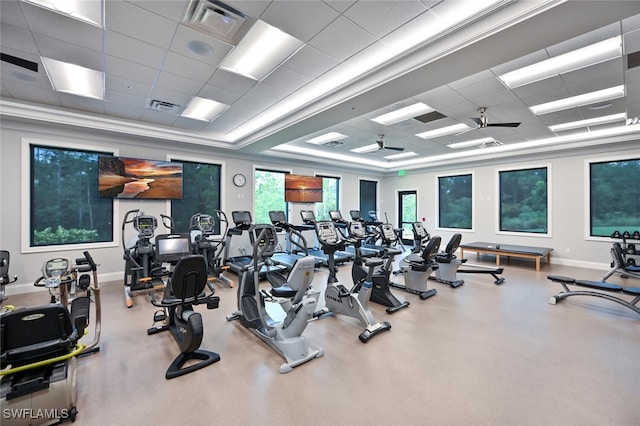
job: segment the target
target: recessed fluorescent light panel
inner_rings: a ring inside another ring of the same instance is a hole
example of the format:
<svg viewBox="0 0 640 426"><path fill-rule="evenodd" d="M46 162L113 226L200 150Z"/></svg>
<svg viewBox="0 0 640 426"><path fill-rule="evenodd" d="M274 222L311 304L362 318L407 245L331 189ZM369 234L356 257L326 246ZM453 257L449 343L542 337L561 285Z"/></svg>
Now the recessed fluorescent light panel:
<svg viewBox="0 0 640 426"><path fill-rule="evenodd" d="M48 58L41 57L42 62L52 85L55 91L96 99L104 100L104 73L102 72L80 66Z"/></svg>
<svg viewBox="0 0 640 426"><path fill-rule="evenodd" d="M449 144L447 145L449 148L456 149L471 147L480 145L484 145L484 144L497 142L494 138L490 137L486 137L486 138L477 139L473 140L455 143Z"/></svg>
<svg viewBox="0 0 640 426"><path fill-rule="evenodd" d="M462 122L457 124L453 125L431 130L420 133L415 135L416 136L424 139L428 139L448 135L458 133L470 129L470 127Z"/></svg>
<svg viewBox="0 0 640 426"><path fill-rule="evenodd" d="M419 154L409 151L411 152L405 152L397 154L387 156L383 157L388 160L395 160L416 156Z"/></svg>
<svg viewBox="0 0 640 426"><path fill-rule="evenodd" d="M370 120L380 124L389 125L403 121L407 119L412 118L419 115L428 113L435 110L423 103L420 102L379 116Z"/></svg>
<svg viewBox="0 0 640 426"><path fill-rule="evenodd" d="M610 123L620 121L626 121L627 117L627 113L619 113L610 115L577 121L564 123L556 125L549 126L549 129L554 132L569 130L573 129Z"/></svg>
<svg viewBox="0 0 640 426"><path fill-rule="evenodd" d="M338 132L330 132L323 135L318 136L305 141L309 143L321 145L328 142L341 140L347 138L347 136L342 134Z"/></svg>
<svg viewBox="0 0 640 426"><path fill-rule="evenodd" d="M219 115L229 107L229 106L213 100L197 97L193 97L181 115L181 116L197 120L206 121L211 121Z"/></svg>
<svg viewBox="0 0 640 426"><path fill-rule="evenodd" d="M515 88L551 77L557 75L573 71L613 59L622 56L621 36L618 36L551 58L504 74L498 77L510 88Z"/></svg>
<svg viewBox="0 0 640 426"><path fill-rule="evenodd" d="M584 106L589 104L611 100L623 97L625 93L624 89L624 85L614 87L563 99L529 107L533 114L540 115L568 109L574 107Z"/></svg>
<svg viewBox="0 0 640 426"><path fill-rule="evenodd" d="M234 73L239 74L258 81L263 79L281 64L303 47L304 43L284 32L262 21L257 20L248 32L223 61L221 68Z"/></svg>
<svg viewBox="0 0 640 426"><path fill-rule="evenodd" d="M376 151L379 149L379 145L377 143L375 144L367 145L365 146L349 150L352 152L359 153L367 153Z"/></svg>
<svg viewBox="0 0 640 426"><path fill-rule="evenodd" d="M103 4L102 0L22 0L24 1L47 9L51 11L103 28Z"/></svg>

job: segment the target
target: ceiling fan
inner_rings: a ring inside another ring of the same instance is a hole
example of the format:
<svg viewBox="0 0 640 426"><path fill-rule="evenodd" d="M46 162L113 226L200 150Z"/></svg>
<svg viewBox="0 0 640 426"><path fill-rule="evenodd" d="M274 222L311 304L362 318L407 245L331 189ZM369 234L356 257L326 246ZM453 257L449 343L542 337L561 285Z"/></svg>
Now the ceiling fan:
<svg viewBox="0 0 640 426"><path fill-rule="evenodd" d="M492 123L488 123L487 117L484 115L487 109L486 107L482 107L478 108L479 117L470 117L477 125L476 129L480 129L488 127L517 127L522 123L518 122L512 122Z"/></svg>
<svg viewBox="0 0 640 426"><path fill-rule="evenodd" d="M379 138L376 142L378 145L378 151L386 149L389 150L399 151L403 151L406 149L402 147L394 147L386 146L384 142L384 134L379 134Z"/></svg>

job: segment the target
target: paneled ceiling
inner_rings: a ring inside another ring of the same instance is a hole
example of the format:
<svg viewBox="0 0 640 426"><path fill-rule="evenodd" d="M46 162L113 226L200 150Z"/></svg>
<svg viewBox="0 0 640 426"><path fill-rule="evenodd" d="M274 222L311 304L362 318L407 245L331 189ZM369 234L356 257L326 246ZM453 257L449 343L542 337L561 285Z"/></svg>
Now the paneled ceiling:
<svg viewBox="0 0 640 426"><path fill-rule="evenodd" d="M0 114L4 117L60 123L250 154L385 171L417 168L580 146L638 140L640 125L632 122L640 116L640 2L635 1L479 0L308 0L304 1L180 0L83 0L73 7L70 0L1 0ZM266 23L297 39L302 47L263 78L255 80L220 67L256 21ZM511 89L498 77L503 74L619 35L621 48L616 57ZM70 63L104 73L103 100L55 91L42 58ZM623 96L539 115L529 110L532 106L622 85ZM226 110L209 122L180 115L194 96L223 103ZM381 124L370 119L421 101L431 110L392 124ZM554 132L549 126L623 113L615 122ZM98 26L72 17L73 8L81 9L91 2L101 4ZM470 127L449 135L422 138L415 135L455 124ZM455 150L450 144L490 137L497 141ZM208 10L208 18L198 25L186 20L193 10ZM342 135L320 145L307 141L330 132ZM385 149L364 153L350 151L379 142ZM415 154L401 159L385 158L391 155L410 152ZM490 126L505 123L521 123L516 127ZM480 116L489 126L477 126ZM239 31L228 30L236 23Z"/></svg>

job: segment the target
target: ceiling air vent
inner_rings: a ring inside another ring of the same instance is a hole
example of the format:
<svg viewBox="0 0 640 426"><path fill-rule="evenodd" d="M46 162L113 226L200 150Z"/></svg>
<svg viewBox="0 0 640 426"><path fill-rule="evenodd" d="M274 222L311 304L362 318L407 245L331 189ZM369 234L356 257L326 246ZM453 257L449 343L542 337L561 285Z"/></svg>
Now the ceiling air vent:
<svg viewBox="0 0 640 426"><path fill-rule="evenodd" d="M434 121L439 119L446 118L446 116L436 111L433 111L429 113L414 117L414 119L419 121L423 123L426 123Z"/></svg>
<svg viewBox="0 0 640 426"><path fill-rule="evenodd" d="M324 145L330 147L335 147L343 145L344 143L340 141L337 141L333 140L335 141L330 141L325 143Z"/></svg>
<svg viewBox="0 0 640 426"><path fill-rule="evenodd" d="M631 53L627 55L627 69L631 69L640 66L640 51L632 53Z"/></svg>
<svg viewBox="0 0 640 426"><path fill-rule="evenodd" d="M178 115L182 106L168 102L157 100L150 100L147 108L153 110L159 111L175 115Z"/></svg>
<svg viewBox="0 0 640 426"><path fill-rule="evenodd" d="M233 45L236 45L248 30L253 21L250 17L228 5L216 0L191 0L184 18L182 22L193 28Z"/></svg>

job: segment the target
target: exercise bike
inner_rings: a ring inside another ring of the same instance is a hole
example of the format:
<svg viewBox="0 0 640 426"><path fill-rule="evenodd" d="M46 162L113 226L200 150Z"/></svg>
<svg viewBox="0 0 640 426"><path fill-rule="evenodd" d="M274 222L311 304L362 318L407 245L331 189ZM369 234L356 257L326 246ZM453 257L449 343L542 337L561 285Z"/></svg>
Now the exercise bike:
<svg viewBox="0 0 640 426"><path fill-rule="evenodd" d="M4 250L0 250L0 303L6 299L5 294L5 285L15 282L18 278L16 274L11 278L9 275L9 271L10 255L9 251Z"/></svg>
<svg viewBox="0 0 640 426"><path fill-rule="evenodd" d="M238 310L226 317L228 321L237 320L256 335L284 358L286 362L280 366L280 373L287 373L302 364L324 355L323 349L314 346L302 335L308 323L313 317L319 296L319 292L311 287L314 275L315 257L305 256L295 261L287 277L287 281L269 290L259 289L260 271L265 264L269 264L278 244L277 235L274 225L266 224L253 225L249 231L255 235L252 262L245 266L240 273L237 296ZM270 317L264 302L278 303L284 314L284 318L279 321Z"/></svg>
<svg viewBox="0 0 640 426"><path fill-rule="evenodd" d="M34 284L49 288L52 303L34 307L6 309L0 314L0 407L3 414L3 425L29 425L58 423L68 420L75 421L77 414L77 356L96 352L100 334L100 308L99 287L96 275L97 267L89 253L85 251L84 258L76 260L76 265L72 267L67 259L58 258L47 261L43 267L43 275ZM89 323L89 309L91 289L97 306L93 343L87 345L79 343ZM93 284L88 283L92 279L87 275L78 276L78 272L94 272ZM7 413L22 413L20 415L6 417ZM75 298L69 297L72 290Z"/></svg>
<svg viewBox="0 0 640 426"><path fill-rule="evenodd" d="M315 223L317 236L323 250L328 257L329 274L325 291L325 307L314 315L317 319L329 313L340 314L358 319L365 329L358 337L361 342L366 343L373 337L392 328L388 322L380 322L376 321L369 307L369 302L373 286L372 279L374 267L382 265L383 261L379 259L368 259L363 262L369 269L366 279L353 286L350 290L338 282L334 255L336 251L344 249L345 241L339 238L334 223L330 221L321 221Z"/></svg>
<svg viewBox="0 0 640 426"><path fill-rule="evenodd" d="M121 237L124 251L123 257L125 261L124 286L125 303L128 309L133 306L133 297L137 295L164 291L164 283L160 275L162 273L161 266L155 258L154 244L152 240L158 225L156 217L145 214L138 209L127 211L123 220ZM125 232L126 224L131 224L137 233L135 239L126 243ZM171 231L173 224L168 216L162 215L163 225Z"/></svg>
<svg viewBox="0 0 640 426"><path fill-rule="evenodd" d="M190 220L190 231L193 250L194 254L199 254L203 256L206 262L208 277L210 281L218 282L228 287L233 287L233 281L223 275L223 272L230 268L222 263L222 255L226 244L224 238L228 227L228 223L225 213L219 210L214 210L216 217L206 214L198 213L192 216ZM219 232L220 238L214 238L214 232L216 219L221 225L224 224L224 231Z"/></svg>
<svg viewBox="0 0 640 426"><path fill-rule="evenodd" d="M390 284L391 266L393 261L394 255L400 252L389 247L385 247L382 259L386 260L384 264L374 270L371 280L373 285L370 300L387 307L386 312L390 314L394 313L411 305L408 301L401 302L390 291ZM349 234L353 241L356 256L352 266L352 277L355 285L359 285L367 279L369 272L369 268L365 264L361 251L362 242L368 238L364 225L360 222L351 222L348 226Z"/></svg>
<svg viewBox="0 0 640 426"><path fill-rule="evenodd" d="M199 349L203 338L203 324L201 314L194 311L192 306L206 304L207 309L216 309L219 305L219 297L215 295L215 287L208 281L206 262L204 256L191 254L190 238L189 234L167 234L157 236L155 246L157 262L168 263L171 268L163 274L169 277L162 300L157 301L153 292L148 295L153 306L163 308L154 314L154 325L146 331L150 335L170 330L181 352L170 365L165 374L165 379L172 379L198 370L219 361L221 356L216 353ZM155 323L163 323L159 327ZM204 292L206 287L210 292Z"/></svg>

